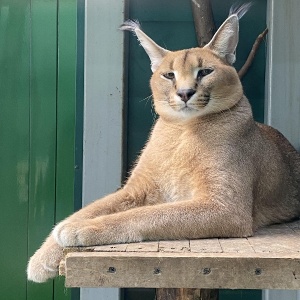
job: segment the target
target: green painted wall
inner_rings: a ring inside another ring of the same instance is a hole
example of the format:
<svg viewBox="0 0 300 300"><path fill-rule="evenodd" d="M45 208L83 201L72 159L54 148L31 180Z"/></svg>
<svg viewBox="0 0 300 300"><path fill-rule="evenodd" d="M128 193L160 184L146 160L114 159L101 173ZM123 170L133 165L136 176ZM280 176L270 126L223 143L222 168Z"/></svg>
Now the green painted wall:
<svg viewBox="0 0 300 300"><path fill-rule="evenodd" d="M143 30L160 45L170 50L177 50L197 46L191 7L189 0L129 0L129 18L137 19L141 22ZM127 169L129 169L147 139L151 127L156 117L152 107L151 92L149 86L149 80L151 75L150 64L148 57L134 36L130 35L129 40L128 85L127 153ZM238 70L243 65L256 38L266 27L266 0L256 1L249 12L240 20L240 42L237 51L237 61L235 65ZM244 90L252 105L256 120L263 122L264 118L265 62L265 45L262 45L251 68L243 80ZM261 291L229 291L225 290L220 292L220 300L256 300L261 299ZM211 0L217 28L226 18L231 5L237 1ZM154 290L141 290L127 289L123 292L126 300L141 299L154 299Z"/></svg>
<svg viewBox="0 0 300 300"><path fill-rule="evenodd" d="M76 79L76 46L77 0L0 0L0 121L1 199L0 223L2 244L0 250L1 263L0 278L1 299L12 300L71 299L71 291L63 288L63 279L59 279L42 284L27 283L25 271L28 258L37 249L48 234L55 223L73 211L74 203L74 153L75 131Z"/></svg>

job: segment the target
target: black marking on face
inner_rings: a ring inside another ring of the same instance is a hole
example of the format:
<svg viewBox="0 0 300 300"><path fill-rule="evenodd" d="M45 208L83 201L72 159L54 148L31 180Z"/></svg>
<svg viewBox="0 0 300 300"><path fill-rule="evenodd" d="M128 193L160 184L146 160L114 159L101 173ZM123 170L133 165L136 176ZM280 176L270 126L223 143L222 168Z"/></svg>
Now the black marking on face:
<svg viewBox="0 0 300 300"><path fill-rule="evenodd" d="M202 67L203 66L203 62L202 58L198 58L198 67Z"/></svg>
<svg viewBox="0 0 300 300"><path fill-rule="evenodd" d="M187 50L186 49L185 54L183 58L183 65L185 65L189 52L189 50Z"/></svg>
<svg viewBox="0 0 300 300"><path fill-rule="evenodd" d="M173 67L174 63L173 59L170 63L169 70L174 70Z"/></svg>

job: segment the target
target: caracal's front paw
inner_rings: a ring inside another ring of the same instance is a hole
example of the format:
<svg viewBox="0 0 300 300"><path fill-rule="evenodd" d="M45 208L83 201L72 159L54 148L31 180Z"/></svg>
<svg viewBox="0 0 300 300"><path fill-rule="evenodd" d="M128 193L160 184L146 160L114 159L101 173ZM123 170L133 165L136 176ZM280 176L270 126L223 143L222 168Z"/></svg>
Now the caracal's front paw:
<svg viewBox="0 0 300 300"><path fill-rule="evenodd" d="M97 237L99 233L99 228L92 224L92 220L84 220L76 222L64 221L59 224L54 228L53 232L53 236L56 241L59 245L63 247L84 246L90 246L100 244L99 240Z"/></svg>
<svg viewBox="0 0 300 300"><path fill-rule="evenodd" d="M27 268L27 276L28 280L40 283L46 281L51 278L53 278L58 275L58 267L60 262L63 257L63 253L62 248L57 245L56 244L55 249L43 249L43 247L36 251L36 252L30 259Z"/></svg>

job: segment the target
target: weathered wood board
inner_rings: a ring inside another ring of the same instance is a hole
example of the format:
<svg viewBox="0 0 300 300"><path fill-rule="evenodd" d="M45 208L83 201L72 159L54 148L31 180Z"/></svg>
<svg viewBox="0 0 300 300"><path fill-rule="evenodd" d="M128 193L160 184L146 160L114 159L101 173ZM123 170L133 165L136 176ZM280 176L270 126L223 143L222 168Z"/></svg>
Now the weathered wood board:
<svg viewBox="0 0 300 300"><path fill-rule="evenodd" d="M252 237L232 239L213 239L148 242L65 249L66 254L65 259L62 263L60 273L66 277L65 283L67 287L141 287L164 288L200 288L217 289L222 288L237 289L300 289L300 220L292 223L271 226L260 230Z"/></svg>

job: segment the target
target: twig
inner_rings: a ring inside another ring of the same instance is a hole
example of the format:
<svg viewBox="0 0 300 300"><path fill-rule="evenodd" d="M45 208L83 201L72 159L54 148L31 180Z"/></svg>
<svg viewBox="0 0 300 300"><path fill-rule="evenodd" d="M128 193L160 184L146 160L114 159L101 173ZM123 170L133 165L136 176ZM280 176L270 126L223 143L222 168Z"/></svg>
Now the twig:
<svg viewBox="0 0 300 300"><path fill-rule="evenodd" d="M249 68L252 64L255 56L261 43L268 32L268 28L266 28L257 38L254 43L246 61L243 66L239 71L238 74L240 78L241 79L247 72Z"/></svg>
<svg viewBox="0 0 300 300"><path fill-rule="evenodd" d="M191 0L191 3L194 21L195 28L199 47L202 47L206 45L211 39L212 38L215 31L215 26L214 22L212 9L210 0Z"/></svg>

